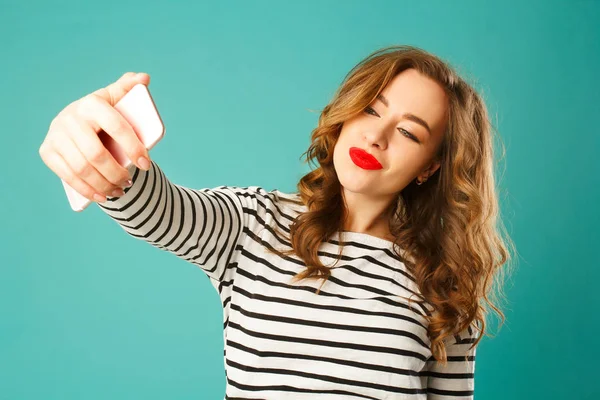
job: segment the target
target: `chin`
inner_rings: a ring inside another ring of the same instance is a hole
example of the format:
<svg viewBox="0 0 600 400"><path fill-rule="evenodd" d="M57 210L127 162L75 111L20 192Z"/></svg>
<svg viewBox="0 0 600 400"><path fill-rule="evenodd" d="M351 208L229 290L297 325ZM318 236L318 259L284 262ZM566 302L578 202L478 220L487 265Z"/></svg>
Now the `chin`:
<svg viewBox="0 0 600 400"><path fill-rule="evenodd" d="M338 173L338 178L342 187L346 190L355 193L362 193L366 194L373 191L372 185L374 184L374 181L368 177L362 176L359 174L346 173L341 176Z"/></svg>

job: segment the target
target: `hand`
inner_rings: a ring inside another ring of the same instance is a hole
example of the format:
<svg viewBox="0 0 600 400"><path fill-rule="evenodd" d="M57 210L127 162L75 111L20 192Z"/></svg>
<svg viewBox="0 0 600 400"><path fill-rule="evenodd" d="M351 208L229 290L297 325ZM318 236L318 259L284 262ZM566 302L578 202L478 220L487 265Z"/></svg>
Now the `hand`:
<svg viewBox="0 0 600 400"><path fill-rule="evenodd" d="M115 191L128 186L127 182L130 178L128 170L120 165L106 148L97 134L103 131L113 138L137 167L146 170L149 165L141 165L139 159L143 157L150 161L148 151L139 139L130 124L113 106L139 82L149 86L150 76L144 73L138 74L127 72L116 81L77 100L65 107L52 121L47 134L39 149L39 154L46 165L57 175L80 194L92 201L102 202L106 200L104 196L122 195L122 191L116 195Z"/></svg>

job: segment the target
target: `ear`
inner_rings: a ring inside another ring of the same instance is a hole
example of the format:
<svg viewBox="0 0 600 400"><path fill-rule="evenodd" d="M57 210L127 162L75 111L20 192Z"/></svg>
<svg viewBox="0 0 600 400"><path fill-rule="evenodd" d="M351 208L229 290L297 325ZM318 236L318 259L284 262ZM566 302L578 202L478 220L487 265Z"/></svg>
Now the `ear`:
<svg viewBox="0 0 600 400"><path fill-rule="evenodd" d="M432 175L440 168L441 164L442 163L438 161L434 161L424 170L423 170L422 174L424 174L425 178L426 179L430 177Z"/></svg>
<svg viewBox="0 0 600 400"><path fill-rule="evenodd" d="M428 169L429 175L430 176L434 174L440 167L441 166L441 162L437 161L431 163Z"/></svg>

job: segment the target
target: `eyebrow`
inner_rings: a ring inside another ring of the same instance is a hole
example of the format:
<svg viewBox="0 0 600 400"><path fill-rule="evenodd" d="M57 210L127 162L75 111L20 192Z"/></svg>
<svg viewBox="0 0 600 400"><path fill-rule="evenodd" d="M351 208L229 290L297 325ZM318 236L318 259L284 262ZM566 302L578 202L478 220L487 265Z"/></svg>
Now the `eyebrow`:
<svg viewBox="0 0 600 400"><path fill-rule="evenodd" d="M427 132L431 135L431 130L429 126L426 121L419 117L413 114L409 113L405 113L401 115L401 118L407 119L412 121L426 128ZM386 107L389 107L389 103L386 97L385 98L382 94L378 94L377 99L381 101Z"/></svg>

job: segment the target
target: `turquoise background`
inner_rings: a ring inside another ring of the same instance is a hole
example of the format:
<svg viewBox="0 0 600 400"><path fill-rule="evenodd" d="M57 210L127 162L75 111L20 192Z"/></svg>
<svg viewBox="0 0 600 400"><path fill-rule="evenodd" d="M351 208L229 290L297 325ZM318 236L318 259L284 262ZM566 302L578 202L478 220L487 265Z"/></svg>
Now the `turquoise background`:
<svg viewBox="0 0 600 400"><path fill-rule="evenodd" d="M481 341L477 354L475 399L600 399L597 381L599 313L600 175L598 166L600 101L600 1L481 2L345 1L249 2L48 1L0 2L2 145L0 149L1 184L0 387L0 399L223 399L225 384L221 309L218 295L200 268L130 237L94 205L81 213L71 212L59 178L46 167L37 153L53 118L65 105L133 70L151 74L150 88L166 126L166 137L151 153L173 182L195 188L223 185L258 185L290 192L308 167L299 160L319 117L317 111L327 103L348 70L371 51L391 44L411 44L428 50L449 61L482 92L508 152L498 171L502 213L518 250L517 266L507 285L506 324Z"/></svg>

